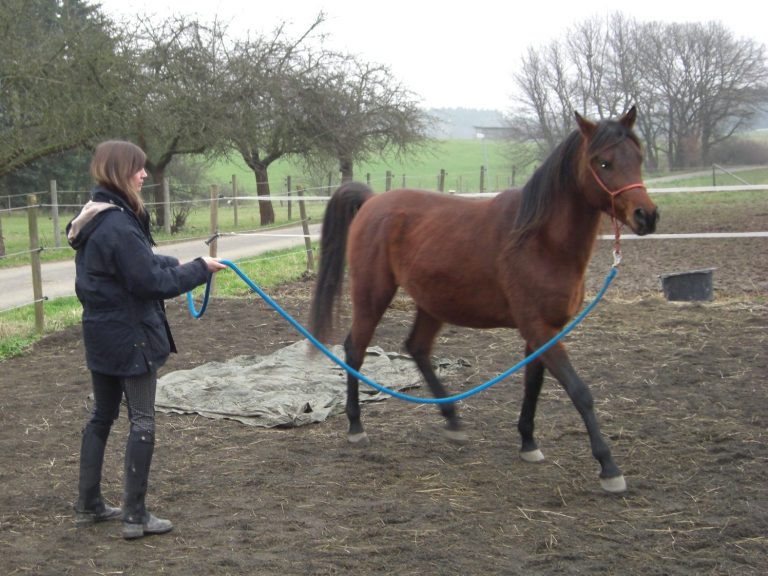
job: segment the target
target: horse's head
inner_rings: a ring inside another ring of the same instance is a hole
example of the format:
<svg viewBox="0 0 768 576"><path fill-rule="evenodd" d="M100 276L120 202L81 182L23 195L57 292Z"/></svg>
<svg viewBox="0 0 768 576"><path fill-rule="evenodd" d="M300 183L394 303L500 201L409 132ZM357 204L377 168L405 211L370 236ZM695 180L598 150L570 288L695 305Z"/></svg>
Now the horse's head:
<svg viewBox="0 0 768 576"><path fill-rule="evenodd" d="M642 167L643 155L639 140L632 129L636 119L636 109L634 106L617 121L613 120L594 123L575 113L579 128L584 140L584 164L581 175L581 181L590 201L604 211L630 227L635 234L644 235L654 233L658 219L658 211L656 205L652 202L642 181Z"/></svg>

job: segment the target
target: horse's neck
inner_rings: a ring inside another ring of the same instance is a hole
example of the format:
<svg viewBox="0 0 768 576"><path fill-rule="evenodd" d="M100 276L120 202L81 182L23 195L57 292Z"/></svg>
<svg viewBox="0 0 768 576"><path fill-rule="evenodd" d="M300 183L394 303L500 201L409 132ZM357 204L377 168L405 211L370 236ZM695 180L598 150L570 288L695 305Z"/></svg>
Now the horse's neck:
<svg viewBox="0 0 768 576"><path fill-rule="evenodd" d="M543 226L541 232L547 240L547 243L558 248L560 253L572 255L574 259L574 263L585 269L589 261L591 254L600 226L601 212L581 201L582 197L579 193L568 196L567 200L560 202L548 221Z"/></svg>

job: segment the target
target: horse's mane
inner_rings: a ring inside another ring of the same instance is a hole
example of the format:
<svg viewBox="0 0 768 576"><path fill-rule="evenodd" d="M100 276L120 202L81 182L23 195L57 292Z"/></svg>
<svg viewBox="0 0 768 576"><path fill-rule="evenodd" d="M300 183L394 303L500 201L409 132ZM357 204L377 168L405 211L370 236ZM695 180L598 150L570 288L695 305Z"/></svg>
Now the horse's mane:
<svg viewBox="0 0 768 576"><path fill-rule="evenodd" d="M580 130L576 129L569 134L549 155L522 188L522 199L511 232L511 243L519 246L547 220L561 195L573 189L579 181L579 157L583 140ZM627 137L640 146L639 140L632 130L615 120L604 120L597 123L585 153L588 161L605 149L617 144Z"/></svg>

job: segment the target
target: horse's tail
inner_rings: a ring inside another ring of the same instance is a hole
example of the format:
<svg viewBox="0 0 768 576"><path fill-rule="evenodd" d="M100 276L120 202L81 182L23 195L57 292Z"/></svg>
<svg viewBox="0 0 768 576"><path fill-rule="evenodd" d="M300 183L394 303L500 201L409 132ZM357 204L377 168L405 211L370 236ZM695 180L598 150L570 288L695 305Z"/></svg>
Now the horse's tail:
<svg viewBox="0 0 768 576"><path fill-rule="evenodd" d="M348 231L352 220L363 203L373 196L371 188L361 182L349 182L341 185L334 193L329 201L323 218L320 245L320 263L310 313L310 328L313 335L320 341L325 341L331 334L335 307L341 292L345 262Z"/></svg>

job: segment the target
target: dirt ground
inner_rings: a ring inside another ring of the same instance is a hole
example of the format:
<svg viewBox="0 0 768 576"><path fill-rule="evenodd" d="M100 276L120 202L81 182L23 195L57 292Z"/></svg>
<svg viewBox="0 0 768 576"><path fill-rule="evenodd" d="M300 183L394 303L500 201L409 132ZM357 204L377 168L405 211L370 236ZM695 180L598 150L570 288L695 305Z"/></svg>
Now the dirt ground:
<svg viewBox="0 0 768 576"><path fill-rule="evenodd" d="M129 575L323 575L348 574L441 575L763 575L768 568L768 329L768 238L724 240L629 240L622 243L624 258L618 277L594 312L566 340L574 365L593 391L599 420L628 482L628 492L617 496L602 492L584 428L573 406L554 380L546 380L537 418L537 433L546 461L535 465L521 462L516 424L522 396L520 373L458 404L471 440L461 447L447 442L435 430L443 423L435 407L392 399L363 406L363 418L372 444L364 449L350 447L345 440L346 418L341 414L320 424L288 429L265 429L193 415L158 414L158 439L147 504L159 515L174 520L174 532L127 543L121 538L119 522L75 529L73 515L80 435L91 402L78 327L44 338L27 355L0 363L0 573L54 575L124 574ZM202 319L192 320L182 298L169 302L169 314L180 351L163 369L163 373L244 354L266 354L300 339L300 335L257 297L239 300L214 299ZM448 328L440 335L436 355L467 360L469 367L446 382L453 393L477 386L519 361L523 345L514 331ZM667 302L660 291L659 274L713 267L713 302ZM661 231L768 230L768 211L745 214L714 214L698 223L674 214L663 215ZM123 445L128 422L123 412L108 447L103 490L111 504L120 504ZM399 297L378 330L374 343L397 352L406 334L413 310ZM306 319L311 282L298 282L270 293L300 322ZM610 266L610 242L599 242L589 272L588 297L594 296Z"/></svg>

